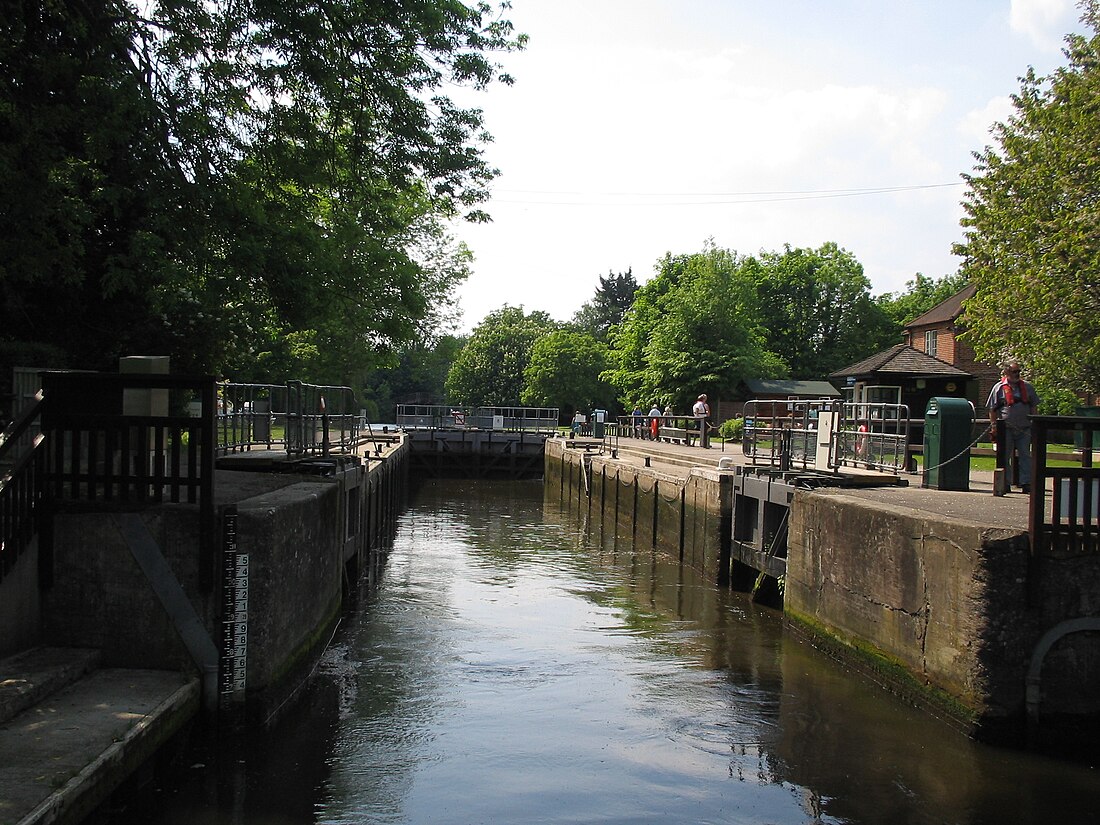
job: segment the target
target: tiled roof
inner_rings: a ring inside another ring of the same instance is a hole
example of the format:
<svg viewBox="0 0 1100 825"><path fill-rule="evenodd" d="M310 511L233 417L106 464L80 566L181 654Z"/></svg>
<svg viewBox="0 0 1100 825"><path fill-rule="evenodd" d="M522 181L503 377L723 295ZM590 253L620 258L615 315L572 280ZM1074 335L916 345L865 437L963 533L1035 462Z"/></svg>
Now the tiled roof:
<svg viewBox="0 0 1100 825"><path fill-rule="evenodd" d="M906 344L898 344L891 348L831 374L829 378L845 378L849 376L869 375L874 373L901 374L912 376L938 376L968 378L972 376L948 363L933 357Z"/></svg>
<svg viewBox="0 0 1100 825"><path fill-rule="evenodd" d="M953 321L962 313L962 304L975 294L976 287L972 284L965 287L957 293L906 324L907 329L920 326L928 326Z"/></svg>
<svg viewBox="0 0 1100 825"><path fill-rule="evenodd" d="M818 398L835 397L841 395L829 381L798 380L765 380L755 379L745 381L745 385L751 392L759 394L801 396Z"/></svg>

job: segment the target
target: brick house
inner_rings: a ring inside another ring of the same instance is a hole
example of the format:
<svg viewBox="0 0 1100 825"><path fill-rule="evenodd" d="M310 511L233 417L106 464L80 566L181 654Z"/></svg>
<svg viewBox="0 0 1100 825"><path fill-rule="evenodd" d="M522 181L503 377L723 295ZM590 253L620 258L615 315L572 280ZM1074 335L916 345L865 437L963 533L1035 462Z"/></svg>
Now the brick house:
<svg viewBox="0 0 1100 825"><path fill-rule="evenodd" d="M957 293L911 321L903 331L903 342L917 350L953 366L970 375L971 379L967 384L965 396L981 410L991 389L1000 379L999 367L977 360L972 346L957 337L963 331L958 322L965 301L975 294L975 286L969 285Z"/></svg>
<svg viewBox="0 0 1100 825"><path fill-rule="evenodd" d="M957 337L963 331L958 322L964 302L974 294L975 288L970 285L911 321L904 329L902 343L831 374L829 379L844 389L850 399L858 401L907 404L912 419L922 419L929 399L936 396L966 398L973 403L979 416L984 415L983 408L990 389L999 379L999 368L977 360L972 347Z"/></svg>

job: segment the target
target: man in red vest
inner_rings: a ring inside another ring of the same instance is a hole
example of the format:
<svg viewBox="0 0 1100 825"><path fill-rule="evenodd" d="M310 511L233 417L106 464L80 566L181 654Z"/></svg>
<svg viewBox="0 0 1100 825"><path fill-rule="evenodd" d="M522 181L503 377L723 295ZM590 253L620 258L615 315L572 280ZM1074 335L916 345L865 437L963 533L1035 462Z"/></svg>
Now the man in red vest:
<svg viewBox="0 0 1100 825"><path fill-rule="evenodd" d="M1014 449L1018 458L1019 481L1024 493L1030 493L1031 475L1031 427L1030 416L1034 415L1040 400L1033 386L1028 382L1021 380L1019 362L1012 361L1003 369L1001 382L993 387L986 404L992 429L996 434L995 425L998 417L1006 422L1006 432L1009 443L1009 455Z"/></svg>

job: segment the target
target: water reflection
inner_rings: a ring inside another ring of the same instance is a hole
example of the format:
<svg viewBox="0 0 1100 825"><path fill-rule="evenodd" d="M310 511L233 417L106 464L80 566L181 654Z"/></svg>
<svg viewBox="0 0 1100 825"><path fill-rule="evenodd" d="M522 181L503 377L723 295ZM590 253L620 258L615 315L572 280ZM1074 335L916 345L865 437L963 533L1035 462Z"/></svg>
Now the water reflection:
<svg viewBox="0 0 1100 825"><path fill-rule="evenodd" d="M267 751L243 764L244 798L233 800L207 792L189 809L187 792L164 791L183 819L148 817L133 822L332 823L922 823L1089 822L1100 782L1090 768L984 747L846 671L786 628L782 616L715 587L657 553L635 550L623 537L588 528L576 513L563 512L534 484L436 482L422 488L400 523L392 554L365 590L329 656L325 682L341 700L303 722L291 718Z"/></svg>

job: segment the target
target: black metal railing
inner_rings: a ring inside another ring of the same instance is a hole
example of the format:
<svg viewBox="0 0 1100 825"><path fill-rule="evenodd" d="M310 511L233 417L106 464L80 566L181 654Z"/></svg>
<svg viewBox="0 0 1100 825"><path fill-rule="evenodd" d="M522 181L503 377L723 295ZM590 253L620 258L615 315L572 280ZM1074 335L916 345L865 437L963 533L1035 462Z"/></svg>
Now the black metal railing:
<svg viewBox="0 0 1100 825"><path fill-rule="evenodd" d="M214 423L215 385L214 377L185 377L165 375L45 372L42 376L44 402L41 412L41 428L47 442L43 494L47 507L76 502L138 504L170 502L196 504L199 512L201 586L207 589L213 585L214 471L215 435Z"/></svg>
<svg viewBox="0 0 1100 825"><path fill-rule="evenodd" d="M30 406L0 434L0 581L4 578L30 543L38 529L44 484L45 458L44 437L38 430L37 422L43 403L43 394L39 392Z"/></svg>
<svg viewBox="0 0 1100 825"><path fill-rule="evenodd" d="M629 414L617 416L618 431L621 437L682 443L688 443L692 437L698 438L698 420L691 415L663 415L653 416L646 414L640 417ZM708 427L714 430L715 428L708 423Z"/></svg>
<svg viewBox="0 0 1100 825"><path fill-rule="evenodd" d="M350 387L307 384L300 381L289 381L285 384L222 383L218 387L217 418L218 451L222 454L263 449L285 450L290 457L352 451L361 444L374 438L371 427L355 403L354 393Z"/></svg>

